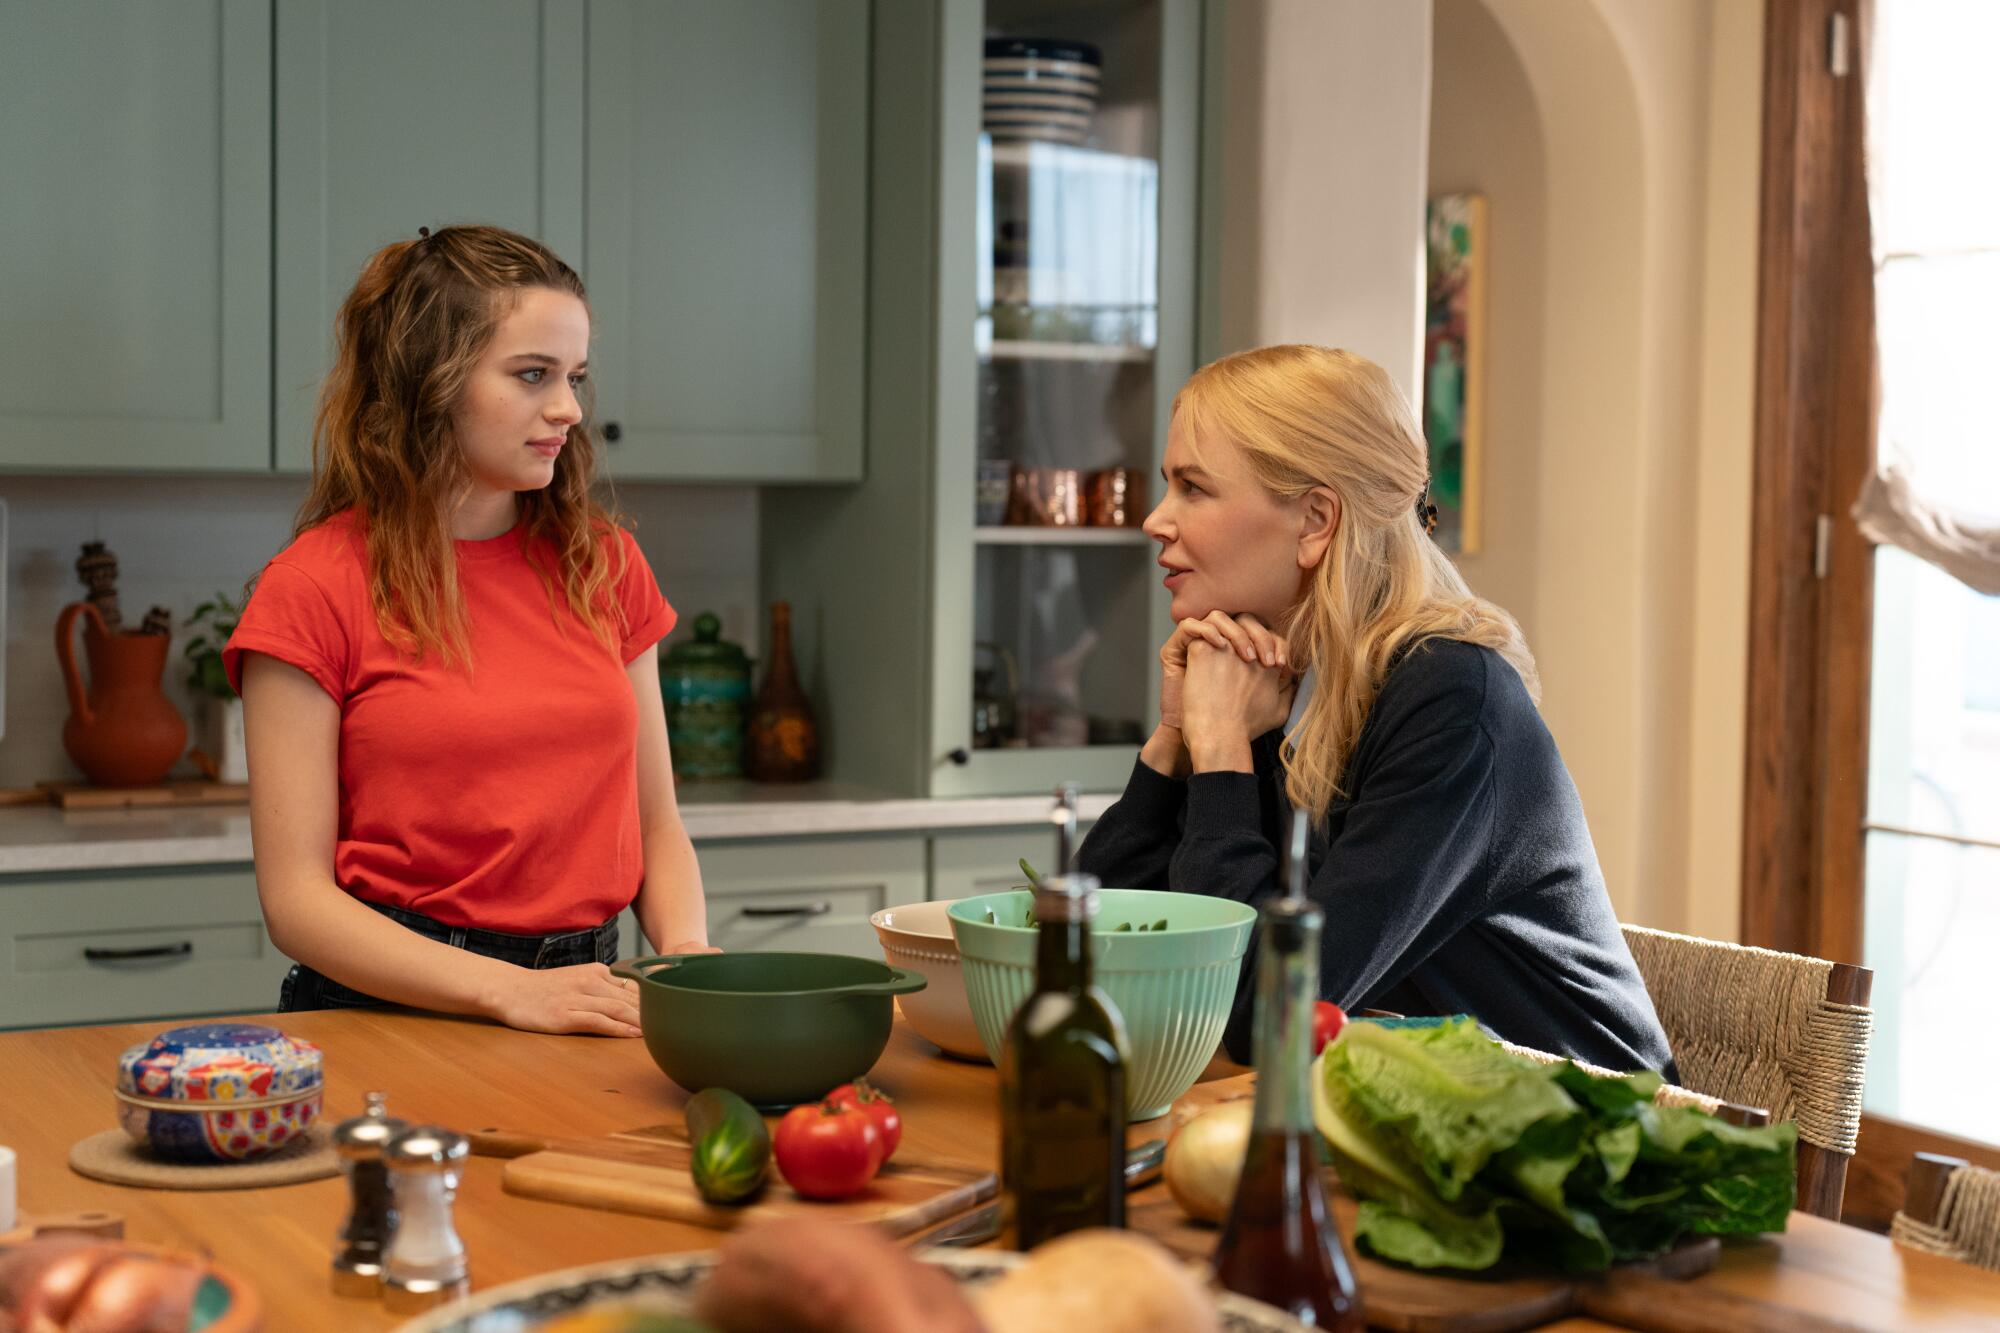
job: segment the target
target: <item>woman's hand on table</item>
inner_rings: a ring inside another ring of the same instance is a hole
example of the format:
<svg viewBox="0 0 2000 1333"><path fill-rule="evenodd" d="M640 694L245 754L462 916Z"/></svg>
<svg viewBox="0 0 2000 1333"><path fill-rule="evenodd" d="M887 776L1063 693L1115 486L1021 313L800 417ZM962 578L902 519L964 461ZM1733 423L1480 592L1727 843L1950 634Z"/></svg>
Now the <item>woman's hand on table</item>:
<svg viewBox="0 0 2000 1333"><path fill-rule="evenodd" d="M547 969L517 968L496 991L485 1007L489 1016L510 1027L528 1031L563 1034L575 1033L620 1037L641 1036L637 984L613 976L606 964L591 963Z"/></svg>
<svg viewBox="0 0 2000 1333"><path fill-rule="evenodd" d="M811 1333L982 1333L982 1324L952 1279L937 1267L917 1261L909 1252L868 1226L790 1217L737 1233L722 1246L716 1267L697 1295L697 1315L727 1333L764 1333L780 1329Z"/></svg>
<svg viewBox="0 0 2000 1333"><path fill-rule="evenodd" d="M1194 771L1251 771L1250 740L1283 726L1289 715L1296 686L1283 641L1250 615L1198 622L1213 627L1223 642L1205 633L1189 640L1181 702L1182 729Z"/></svg>

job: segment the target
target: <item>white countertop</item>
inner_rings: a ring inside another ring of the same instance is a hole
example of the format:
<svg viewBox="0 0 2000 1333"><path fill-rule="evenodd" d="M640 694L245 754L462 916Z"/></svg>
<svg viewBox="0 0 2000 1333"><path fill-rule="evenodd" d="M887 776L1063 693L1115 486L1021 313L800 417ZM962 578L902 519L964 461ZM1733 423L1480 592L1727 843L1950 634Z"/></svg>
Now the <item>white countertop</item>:
<svg viewBox="0 0 2000 1333"><path fill-rule="evenodd" d="M1045 821L1050 799L1042 795L947 799L884 798L862 790L824 783L782 786L686 784L679 791L684 821L696 843L809 835L852 835L1035 825ZM64 811L48 805L0 808L0 874L251 862L250 816L245 805L175 809ZM1088 793L1079 798L1079 818L1095 820L1117 797L1111 793Z"/></svg>

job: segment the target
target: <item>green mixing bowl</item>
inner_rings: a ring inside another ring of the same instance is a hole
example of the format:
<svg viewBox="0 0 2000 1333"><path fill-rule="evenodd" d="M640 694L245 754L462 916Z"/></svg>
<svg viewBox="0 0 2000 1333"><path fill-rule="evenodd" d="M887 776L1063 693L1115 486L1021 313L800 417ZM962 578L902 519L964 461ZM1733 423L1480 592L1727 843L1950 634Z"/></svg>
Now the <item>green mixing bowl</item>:
<svg viewBox="0 0 2000 1333"><path fill-rule="evenodd" d="M1164 891L1101 889L1092 937L1093 978L1124 1019L1129 1046L1128 1120L1139 1121L1159 1117L1195 1082L1219 1046L1257 913L1250 907L1227 899ZM982 1043L997 1065L1009 1022L1033 988L1037 930L1024 924L1033 898L1028 890L969 897L952 903L947 914L958 943L965 985ZM1165 930L1137 930L1163 919Z"/></svg>
<svg viewBox="0 0 2000 1333"><path fill-rule="evenodd" d="M642 958L614 964L612 974L639 982L642 1026L648 1051L662 1072L691 1093L711 1086L731 1089L759 1108L772 1109L815 1100L837 1086L866 1074L880 1056L892 1028L893 996L921 990L927 982L920 974L855 957L808 953L746 952Z"/></svg>

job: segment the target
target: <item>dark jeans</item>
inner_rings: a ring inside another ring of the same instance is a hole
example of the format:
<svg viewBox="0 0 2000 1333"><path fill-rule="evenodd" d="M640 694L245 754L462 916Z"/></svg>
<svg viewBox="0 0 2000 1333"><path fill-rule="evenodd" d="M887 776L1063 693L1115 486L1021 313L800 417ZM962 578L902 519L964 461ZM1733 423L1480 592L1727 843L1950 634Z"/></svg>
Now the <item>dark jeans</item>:
<svg viewBox="0 0 2000 1333"><path fill-rule="evenodd" d="M594 928L545 936L524 936L446 925L409 910L368 903L373 910L426 937L488 957L536 970L598 962L609 964L618 958L619 934L616 916ZM293 964L281 985L279 1012L383 1006L389 1003L348 987L302 964Z"/></svg>

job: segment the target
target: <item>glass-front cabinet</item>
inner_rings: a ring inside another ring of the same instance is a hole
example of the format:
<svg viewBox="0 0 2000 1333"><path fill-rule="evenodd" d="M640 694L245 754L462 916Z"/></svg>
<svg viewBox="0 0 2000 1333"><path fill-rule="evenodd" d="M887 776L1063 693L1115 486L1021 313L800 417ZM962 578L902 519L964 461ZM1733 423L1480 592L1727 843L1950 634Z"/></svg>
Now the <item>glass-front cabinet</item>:
<svg viewBox="0 0 2000 1333"><path fill-rule="evenodd" d="M1157 648L1168 627L1156 547L1139 528L1156 499L1170 397L1192 367L1200 6L1171 0L978 0L946 11L940 178L936 563L938 569L933 730L945 743L931 785L935 795L1042 789L1061 776L1101 789L1119 787L1157 712Z"/></svg>
<svg viewBox="0 0 2000 1333"><path fill-rule="evenodd" d="M794 603L802 672L821 712L828 778L844 784L930 797L1038 793L1065 779L1095 791L1118 791L1157 712L1157 653L1170 625L1155 547L1139 528L1157 497L1171 396L1194 367L1201 153L1204 67L1217 61L1204 0L875 0L871 68L866 478L856 488L767 488L759 507L764 591Z"/></svg>

